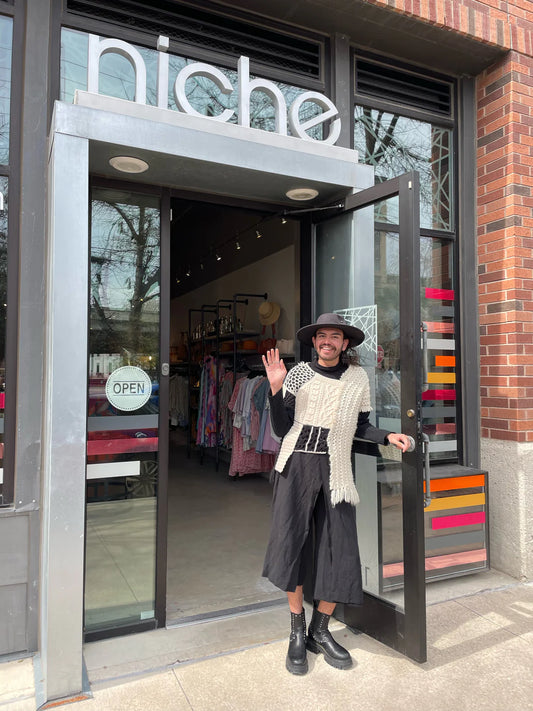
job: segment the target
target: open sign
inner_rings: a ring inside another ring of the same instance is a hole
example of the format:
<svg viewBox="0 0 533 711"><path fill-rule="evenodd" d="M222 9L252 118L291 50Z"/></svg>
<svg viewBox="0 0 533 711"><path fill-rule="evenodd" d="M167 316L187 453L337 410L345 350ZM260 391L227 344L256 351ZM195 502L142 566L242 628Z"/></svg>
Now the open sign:
<svg viewBox="0 0 533 711"><path fill-rule="evenodd" d="M147 373L140 368L133 366L124 366L117 369L110 374L106 382L105 391L107 399L114 408L123 411L132 411L140 408L147 403L150 398L152 391L152 383L150 378Z"/></svg>

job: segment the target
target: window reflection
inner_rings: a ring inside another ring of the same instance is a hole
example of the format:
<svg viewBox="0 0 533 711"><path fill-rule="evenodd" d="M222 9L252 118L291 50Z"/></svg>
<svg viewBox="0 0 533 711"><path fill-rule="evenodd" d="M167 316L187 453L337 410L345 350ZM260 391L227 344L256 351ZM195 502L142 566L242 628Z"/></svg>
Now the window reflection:
<svg viewBox="0 0 533 711"><path fill-rule="evenodd" d="M86 578L85 593L85 629L93 630L153 619L155 611L156 501L158 485L160 254L160 198L111 189L93 189L91 205L91 261L88 407ZM106 394L106 383L110 375L123 366L134 366L150 376L151 392L148 401L136 410L122 410L116 402L112 405Z"/></svg>
<svg viewBox="0 0 533 711"><path fill-rule="evenodd" d="M0 164L7 165L9 160L10 108L11 78L12 50L12 19L0 15Z"/></svg>
<svg viewBox="0 0 533 711"><path fill-rule="evenodd" d="M413 170L420 172L420 197L421 205L420 218L421 228L452 230L451 130L433 124L367 107L356 106L354 114L354 127L355 147L359 152L359 161L374 166L376 182L382 182ZM380 212L376 214L376 221L398 224L398 214L391 208L389 201L381 204Z"/></svg>

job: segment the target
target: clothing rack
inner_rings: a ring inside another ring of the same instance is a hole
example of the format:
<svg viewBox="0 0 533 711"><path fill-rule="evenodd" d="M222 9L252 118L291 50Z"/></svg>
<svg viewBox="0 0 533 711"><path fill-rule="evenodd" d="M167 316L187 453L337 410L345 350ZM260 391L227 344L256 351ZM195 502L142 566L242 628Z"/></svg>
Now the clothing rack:
<svg viewBox="0 0 533 711"><path fill-rule="evenodd" d="M233 380L233 386L235 386L237 370L237 365L244 361L245 356L254 355L258 352L236 350L238 341L247 337L259 337L260 333L251 331L237 330L237 308L239 304L248 305L250 299L268 299L268 292L262 293L236 293L230 298L219 299L215 304L205 304L200 308L189 309L188 367L189 387L189 435L187 439L187 456L190 457L192 436L192 423L195 409L192 403L192 396L196 389L191 382L193 374L192 350L193 344L199 344L201 353L204 357L208 351L215 357L215 375L216 379L215 394L215 465L217 472L219 467L221 446L219 437L220 413L219 395L220 385L220 360L221 356L220 347L222 342L233 341L233 349L224 354L224 358L232 358ZM221 310L230 310L232 317L232 332L220 333L221 315ZM192 315L200 313L200 339L193 339ZM205 327L207 314L215 314L214 333L207 334ZM200 449L200 460L202 464L205 448L203 445ZM214 349L207 349L210 343L214 345Z"/></svg>

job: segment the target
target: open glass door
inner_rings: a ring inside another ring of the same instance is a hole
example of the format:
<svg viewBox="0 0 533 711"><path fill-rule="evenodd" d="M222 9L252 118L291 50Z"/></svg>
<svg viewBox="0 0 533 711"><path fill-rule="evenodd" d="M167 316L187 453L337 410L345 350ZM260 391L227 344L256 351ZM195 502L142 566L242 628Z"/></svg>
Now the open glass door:
<svg viewBox="0 0 533 711"><path fill-rule="evenodd" d="M361 501L356 509L365 601L362 607L338 605L335 615L348 626L365 632L419 662L426 661L426 619L425 615L423 445L421 425L422 398L421 385L419 178L415 171L349 196L335 216L316 220L314 234L315 281L315 315L326 312L338 312L367 335L359 350L359 361L369 375L374 409L370 416L377 427L410 435L417 441L415 450L403 455L393 447L374 448L371 454L354 454L356 481Z"/></svg>

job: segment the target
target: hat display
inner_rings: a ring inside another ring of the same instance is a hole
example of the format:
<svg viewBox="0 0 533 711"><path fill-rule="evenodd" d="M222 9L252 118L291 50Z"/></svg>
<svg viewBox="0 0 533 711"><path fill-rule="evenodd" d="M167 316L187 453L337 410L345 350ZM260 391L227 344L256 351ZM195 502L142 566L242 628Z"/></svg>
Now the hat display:
<svg viewBox="0 0 533 711"><path fill-rule="evenodd" d="M315 323L303 327L298 330L296 335L299 340L306 345L313 347L312 338L319 328L336 328L341 329L349 340L348 347L352 348L362 343L365 337L364 333L356 327L350 325L339 314L331 313L320 314Z"/></svg>
<svg viewBox="0 0 533 711"><path fill-rule="evenodd" d="M261 325L265 326L274 324L279 318L280 314L280 305L274 302L263 301L260 305L258 310L259 312L259 318Z"/></svg>

